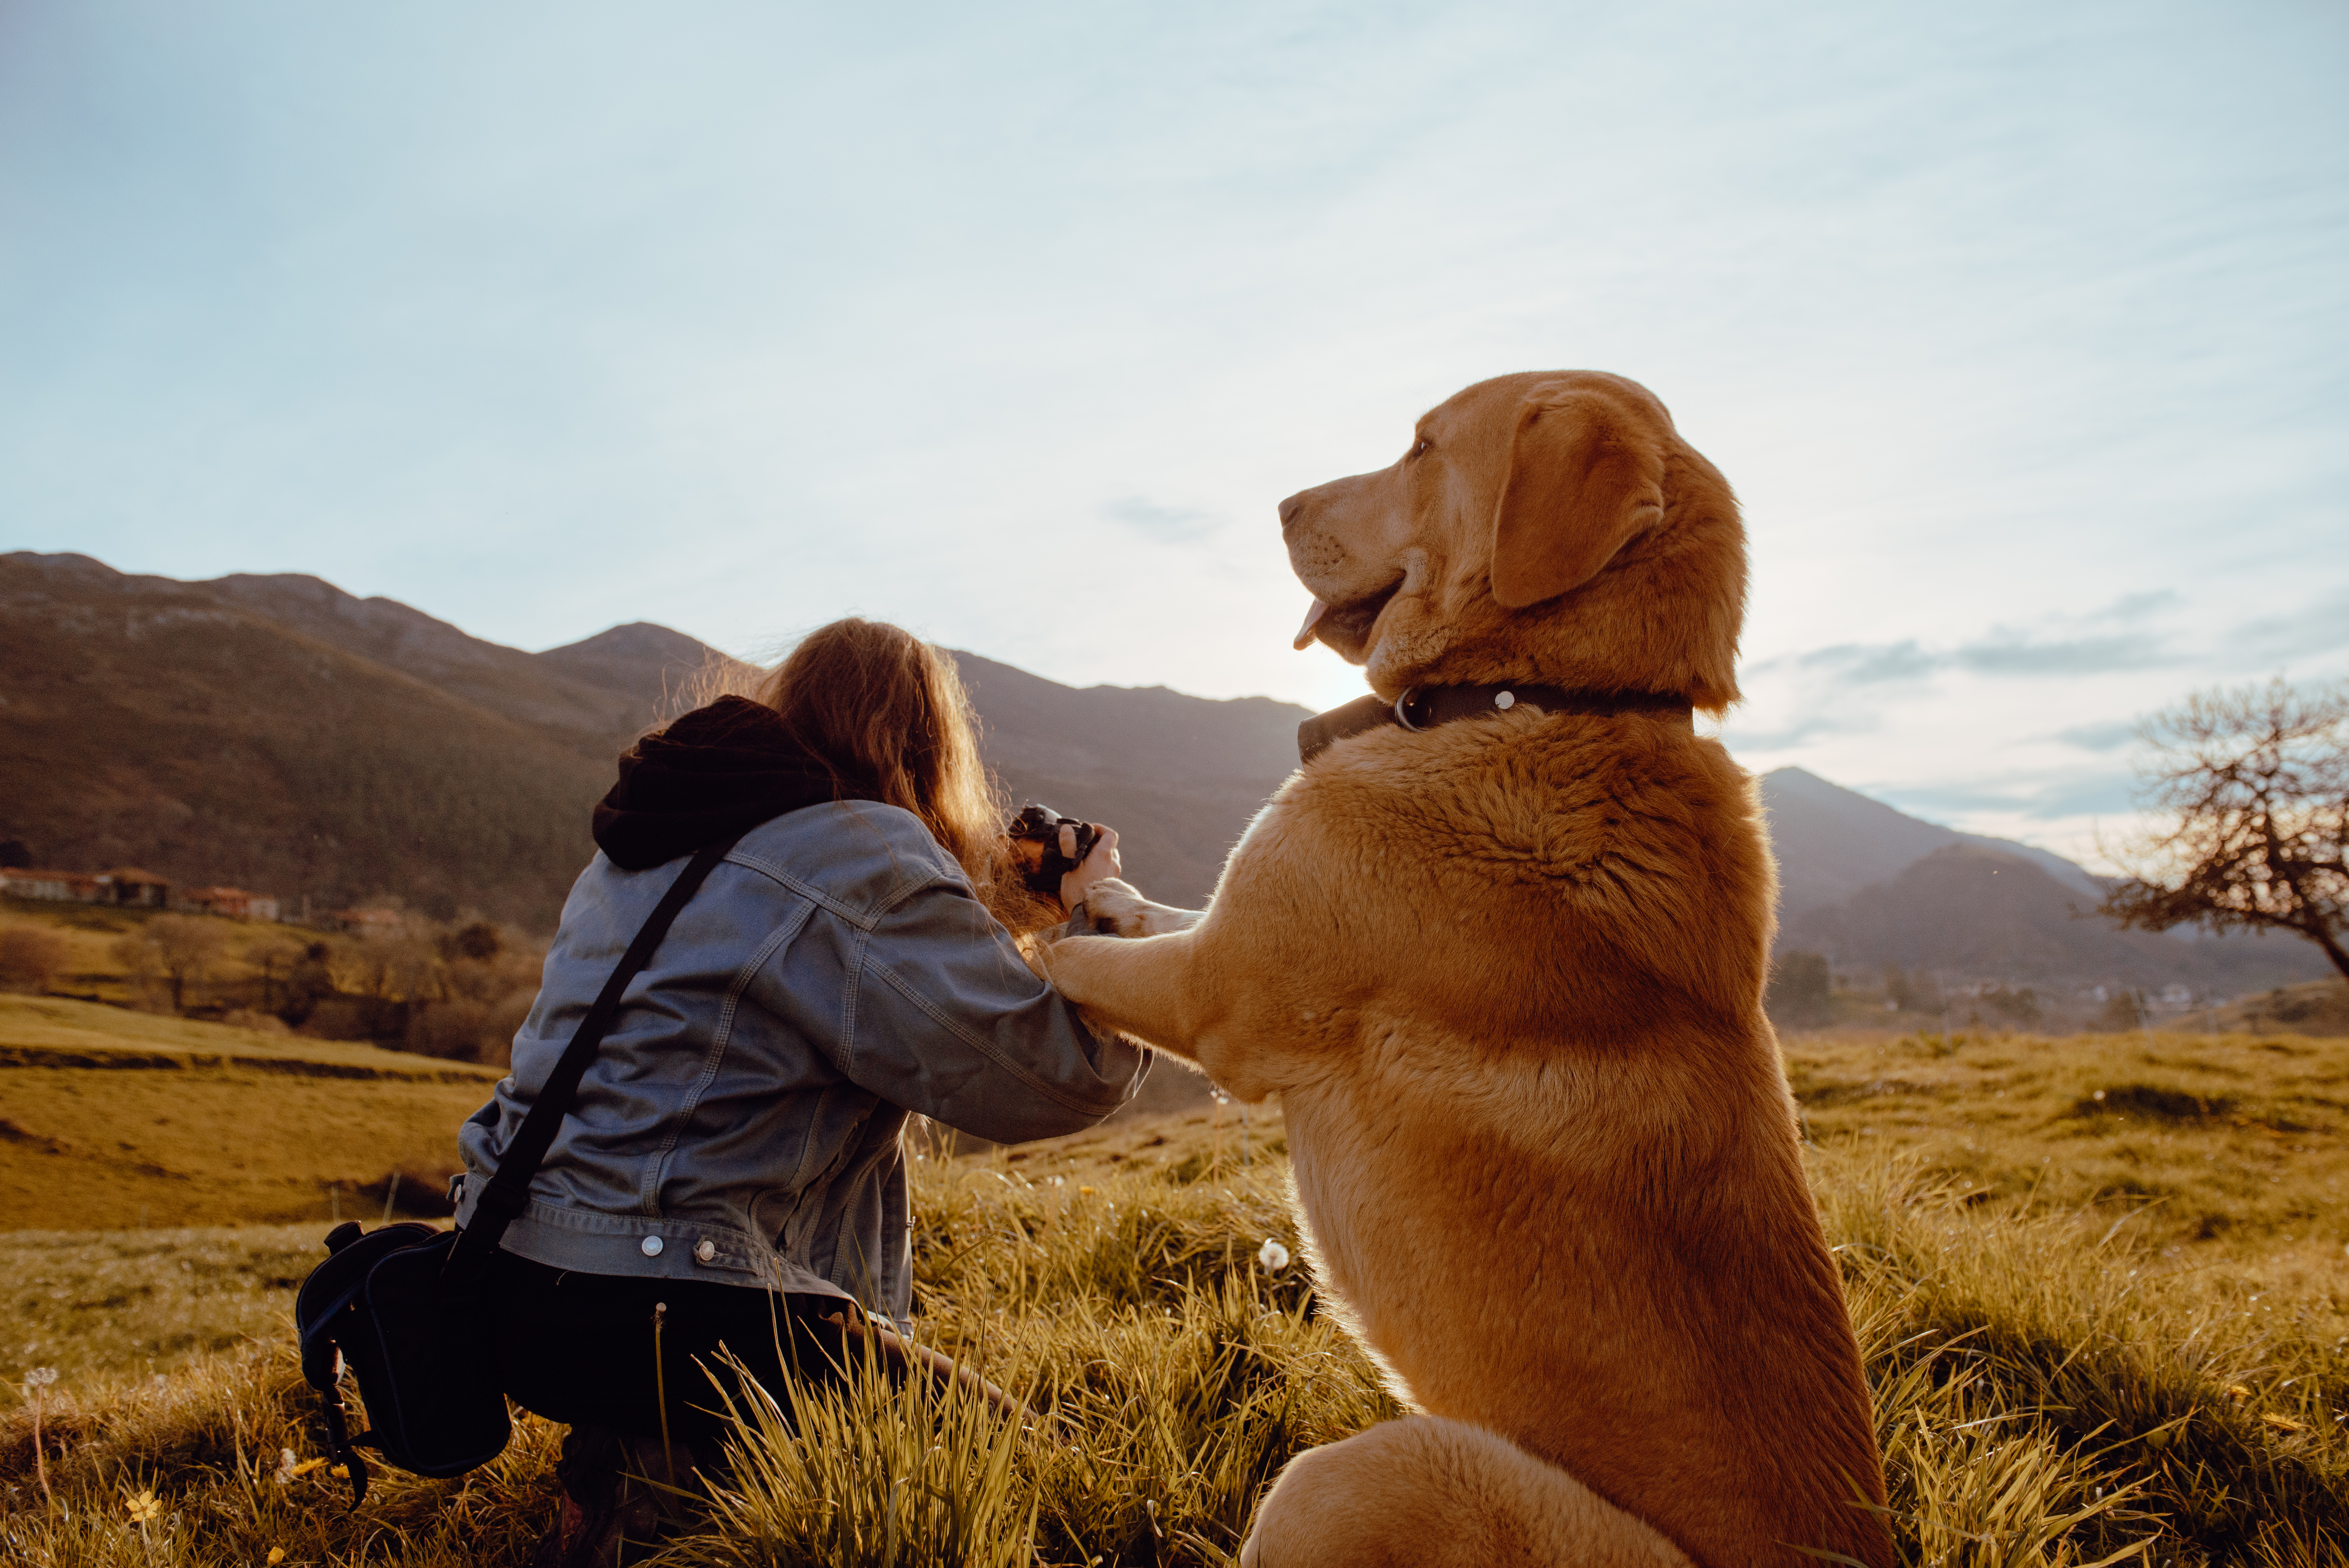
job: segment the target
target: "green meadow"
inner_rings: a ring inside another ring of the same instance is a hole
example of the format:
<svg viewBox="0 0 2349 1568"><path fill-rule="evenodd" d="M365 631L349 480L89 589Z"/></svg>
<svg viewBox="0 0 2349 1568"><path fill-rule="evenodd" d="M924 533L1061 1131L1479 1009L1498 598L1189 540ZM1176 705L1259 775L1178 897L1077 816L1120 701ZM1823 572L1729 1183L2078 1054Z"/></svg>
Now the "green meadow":
<svg viewBox="0 0 2349 1568"><path fill-rule="evenodd" d="M1902 1548L1915 1564L2339 1563L2349 1533L2349 1223L2338 1199L2349 1165L2349 1042L2290 1036L1824 1036L1790 1037L1786 1056L1809 1135L1806 1156L1868 1360ZM734 1478L670 1549L677 1564L897 1563L1219 1564L1233 1562L1257 1496L1290 1454L1400 1413L1364 1357L1314 1305L1301 1263L1266 1267L1267 1239L1297 1252L1278 1113L1213 1106L1020 1149L916 1161L919 1332L1051 1413L1027 1431L978 1406L872 1379L819 1399L779 1389L781 1405L744 1410ZM118 1220L0 1234L0 1359L10 1407L0 1419L0 1561L36 1563L521 1563L553 1512L553 1429L526 1418L505 1458L466 1479L436 1482L382 1472L366 1507L346 1514L288 1345L291 1289L315 1257L324 1213L285 1224L223 1174L217 1223L126 1230ZM67 1079L189 1083L217 1072L219 1129L277 1127L276 1095L322 1079L240 1066L76 1067L0 1067L8 1122L47 1138ZM355 1078L343 1088L448 1088L459 1103L487 1087ZM217 1141L231 1166L243 1130Z"/></svg>

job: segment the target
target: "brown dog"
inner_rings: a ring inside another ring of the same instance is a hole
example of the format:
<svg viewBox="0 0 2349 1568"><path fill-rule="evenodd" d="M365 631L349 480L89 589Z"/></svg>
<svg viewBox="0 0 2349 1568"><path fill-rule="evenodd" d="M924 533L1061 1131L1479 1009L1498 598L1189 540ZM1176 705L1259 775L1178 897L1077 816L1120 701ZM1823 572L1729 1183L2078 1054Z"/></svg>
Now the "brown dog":
<svg viewBox="0 0 2349 1568"><path fill-rule="evenodd" d="M1092 915L1133 941L1075 936L1049 949L1052 980L1103 1022L1187 1057L1243 1098L1282 1095L1299 1202L1319 1281L1417 1415L1297 1458L1265 1499L1242 1561L1267 1568L1384 1563L1805 1563L1820 1548L1882 1568L1893 1562L1868 1399L1837 1278L1801 1171L1793 1109L1762 1001L1772 929L1775 877L1750 779L1686 713L1731 704L1744 583L1744 536L1731 490L1644 388L1616 377L1583 372L1510 376L1473 386L1427 414L1398 464L1292 496L1280 509L1293 566L1318 600L1306 631L1361 665L1379 695L1521 682L1563 689L1424 732L1389 727L1340 740L1288 780L1237 847L1204 916L1146 903L1122 883L1096 888Z"/></svg>

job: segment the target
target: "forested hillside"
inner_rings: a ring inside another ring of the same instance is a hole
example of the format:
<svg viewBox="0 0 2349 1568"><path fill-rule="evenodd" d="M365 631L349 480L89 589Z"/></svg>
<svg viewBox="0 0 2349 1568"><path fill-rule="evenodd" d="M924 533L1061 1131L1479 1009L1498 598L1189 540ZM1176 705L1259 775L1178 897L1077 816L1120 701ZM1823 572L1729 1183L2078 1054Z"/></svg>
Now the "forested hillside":
<svg viewBox="0 0 2349 1568"><path fill-rule="evenodd" d="M83 871L132 864L182 882L235 884L325 911L388 892L440 919L469 909L543 933L589 854L588 812L628 741L688 702L716 654L683 633L636 623L540 654L493 645L388 599L359 599L311 576L238 576L191 583L122 574L83 556L16 554L0 561L0 837L24 841L42 863ZM1875 975L1886 965L1932 971L1947 984L2154 987L2182 981L2197 993L2239 994L2323 973L2313 951L2285 941L2201 942L2117 931L2090 916L2101 886L2083 870L2043 850L1927 823L1795 768L1761 780L1784 887L1781 949L1823 953L1838 974ZM1070 687L966 652L956 655L981 720L982 750L1015 800L1037 800L1120 829L1129 876L1154 897L1187 905L1206 899L1230 845L1295 764L1295 730L1307 710L1265 698L1212 701L1163 688Z"/></svg>
<svg viewBox="0 0 2349 1568"><path fill-rule="evenodd" d="M2330 969L2315 948L2294 940L2239 934L2216 938L2190 930L2164 934L2123 931L2095 913L2105 885L2080 866L2039 848L1928 823L1796 768L1782 768L1759 781L1782 879L1778 952L1822 954L1837 975L1867 990L1895 971L1918 971L1936 996L1951 986L2034 987L2052 1017L2069 1001L2091 1016L2105 1004L2096 988L2158 991L2181 984L2199 997L2227 996L2323 976Z"/></svg>
<svg viewBox="0 0 2349 1568"><path fill-rule="evenodd" d="M1196 907L1211 893L1225 857L1257 810L1297 765L1297 728L1309 710L1262 697L1212 702L1164 688L1070 687L970 654L960 654L960 669L982 720L982 750L1013 795L1118 828L1128 876L1159 901Z"/></svg>
<svg viewBox="0 0 2349 1568"><path fill-rule="evenodd" d="M2225 940L2121 930L2091 914L2095 902L2057 881L2035 861L1966 842L1937 849L1889 877L1835 904L1814 907L1786 919L1779 948L1823 953L1838 972L1873 978L1886 966L1930 972L1961 982L2064 990L2086 984L2158 991L2178 983L2199 995L2231 995L2317 976L2325 967L2321 954L2310 944L2280 936L2236 936Z"/></svg>
<svg viewBox="0 0 2349 1568"><path fill-rule="evenodd" d="M200 585L123 575L80 557L0 557L0 835L25 841L42 863L80 871L133 864L181 882L235 884L323 910L386 892L440 914L465 906L526 925L544 925L585 858L586 810L604 787L606 766L549 731L479 707L412 676L304 634Z"/></svg>
<svg viewBox="0 0 2349 1568"><path fill-rule="evenodd" d="M567 886L592 853L587 812L610 781L614 757L641 731L680 709L713 652L682 633L637 623L537 655L492 644L390 600L357 598L312 576L235 576L202 583L124 574L87 557L16 552L0 560L0 838L22 841L42 864L79 871L134 865L183 883L238 885L321 912L388 893L439 918L469 909L539 931L550 928ZM1294 730L1304 710L1262 699L1218 703L1160 688L1076 690L968 655L959 655L981 715L983 749L1012 794L1120 827L1129 872L1161 898L1203 900L1229 844L1294 761Z"/></svg>

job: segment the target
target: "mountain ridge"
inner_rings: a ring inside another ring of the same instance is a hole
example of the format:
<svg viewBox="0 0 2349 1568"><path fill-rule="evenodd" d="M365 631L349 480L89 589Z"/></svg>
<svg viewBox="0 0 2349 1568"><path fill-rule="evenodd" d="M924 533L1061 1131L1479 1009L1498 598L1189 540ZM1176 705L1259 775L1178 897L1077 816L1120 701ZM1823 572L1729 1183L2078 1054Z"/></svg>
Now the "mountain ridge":
<svg viewBox="0 0 2349 1568"><path fill-rule="evenodd" d="M326 909L388 892L438 915L470 907L543 931L592 850L586 819L621 748L689 701L705 669L741 668L682 632L636 621L537 654L487 642L392 599L361 599L311 575L241 573L199 583L122 573L87 556L17 552L0 556L0 719L13 742L0 757L0 837L27 840L46 861L89 869L136 863L183 882L231 882ZM1782 874L1781 949L1820 950L1844 970L1951 963L2077 984L2138 983L2157 972L2188 977L2198 988L2300 978L2292 949L2127 934L2074 917L2102 896L2095 876L2047 851L1928 823L1794 767L1758 781ZM1117 826L1132 880L1166 903L1203 903L1233 842L1296 764L1296 728L1309 710L1267 697L1209 700L1162 687L1067 686L973 653L954 653L979 719L981 752L1012 796ZM2036 933L2047 963L2012 944L2013 932ZM2001 861L1989 875L1969 855Z"/></svg>
<svg viewBox="0 0 2349 1568"><path fill-rule="evenodd" d="M326 909L388 892L439 914L468 906L543 930L591 853L587 810L609 784L615 757L640 733L681 710L706 668L739 675L740 665L684 634L639 621L536 654L481 640L392 599L362 599L309 574L236 574L198 583L123 573L83 554L0 553L0 719L16 739L0 760L0 836L33 843L45 861L96 867L137 862L181 882L234 882ZM1239 829L1294 765L1294 731L1306 710L1266 698L1216 700L1156 688L1067 687L978 655L955 654L979 708L981 751L1012 794L1119 825L1129 868L1178 902L1203 903ZM399 810L383 797L386 781L417 775L397 754L399 735L414 734L433 760L424 773L448 808ZM398 723L367 722L328 693L360 693ZM522 861L503 869L480 829L503 839ZM366 801L367 822L343 820L336 801ZM333 757L350 763L330 780L313 764ZM299 695L264 713L270 691Z"/></svg>
<svg viewBox="0 0 2349 1568"><path fill-rule="evenodd" d="M2102 899L2104 884L2084 868L2056 853L2018 841L1967 833L1914 818L1882 801L1832 783L1799 767L1785 766L1760 777L1773 843L1781 851L1781 915L1791 916L1837 902L1895 875L1939 849L1964 844L2030 861L2073 892L2092 900Z"/></svg>

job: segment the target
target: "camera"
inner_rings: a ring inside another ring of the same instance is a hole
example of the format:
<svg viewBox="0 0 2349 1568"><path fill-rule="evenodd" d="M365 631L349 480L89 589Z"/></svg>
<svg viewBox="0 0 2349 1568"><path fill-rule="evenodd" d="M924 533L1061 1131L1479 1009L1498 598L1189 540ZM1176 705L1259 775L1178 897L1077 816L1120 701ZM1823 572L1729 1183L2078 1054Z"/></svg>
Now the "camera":
<svg viewBox="0 0 2349 1568"><path fill-rule="evenodd" d="M1059 897L1061 878L1083 861L1101 839L1100 828L1059 814L1052 807L1031 803L1024 807L1006 828L1027 889L1053 898ZM1075 830L1075 856L1063 855L1060 847L1060 832L1064 826Z"/></svg>

